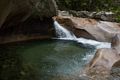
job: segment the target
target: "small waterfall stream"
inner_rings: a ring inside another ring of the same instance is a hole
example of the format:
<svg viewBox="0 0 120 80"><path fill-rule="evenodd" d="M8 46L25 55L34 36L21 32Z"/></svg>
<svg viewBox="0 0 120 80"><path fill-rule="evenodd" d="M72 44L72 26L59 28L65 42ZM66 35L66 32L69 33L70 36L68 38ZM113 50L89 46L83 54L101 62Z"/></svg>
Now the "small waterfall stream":
<svg viewBox="0 0 120 80"><path fill-rule="evenodd" d="M93 40L82 38L78 38L71 32L62 26L56 21L54 21L54 25L56 30L56 35L58 37L53 39L57 39L68 40L72 40L77 42L78 43L82 44L86 47L95 46L93 47L97 49L104 48L110 48L111 47L111 43L104 42L100 42ZM92 59L96 51L95 49L94 53L89 53L85 56L81 59L83 60L86 60L88 62Z"/></svg>
<svg viewBox="0 0 120 80"><path fill-rule="evenodd" d="M89 45L94 46L98 49L101 48L110 48L111 47L111 43L104 42L100 42L93 40L82 38L78 38L71 32L62 26L56 21L54 21L54 24L56 32L57 39L69 40L73 40L79 43L81 43L85 45Z"/></svg>
<svg viewBox="0 0 120 80"><path fill-rule="evenodd" d="M56 30L56 34L57 38L56 39L68 40L72 40L77 42L78 43L82 44L86 47L94 46L94 48L97 48L92 52L87 52L86 55L82 56L81 58L81 62L80 63L85 65L85 64L89 63L89 62L93 57L97 49L104 48L111 48L111 43L105 42L101 42L89 39L81 38L82 37L78 38L71 32L62 26L56 21L55 20L54 25ZM119 68L115 67L114 67L111 72L112 72L112 73L109 78L109 79L106 79L108 80L110 79L111 80L120 80L120 76L118 75L120 70ZM87 79L84 79L84 76L86 76L86 74L84 74L84 70L83 73L80 74L78 79L76 80L80 79L79 80L90 80L86 78ZM80 66L78 64L78 62L77 65L74 66L75 68L75 70L73 71L71 69L70 74L72 71L73 73L76 69L80 71L81 72L82 72L83 68L82 66L80 70L79 70ZM95 80L99 80L97 79L102 80L98 78L100 77L96 78ZM72 60L75 62L76 64L76 61ZM79 67L75 67L76 66L79 66ZM102 28L101 25L100 28ZM60 69L59 67L58 71ZM105 77L104 75L103 78ZM109 23L108 25L110 25ZM81 63L82 62L84 63Z"/></svg>
<svg viewBox="0 0 120 80"><path fill-rule="evenodd" d="M60 39L71 40L75 40L76 38L74 34L66 29L67 28L62 27L56 20L54 23L54 24L56 31L56 36Z"/></svg>

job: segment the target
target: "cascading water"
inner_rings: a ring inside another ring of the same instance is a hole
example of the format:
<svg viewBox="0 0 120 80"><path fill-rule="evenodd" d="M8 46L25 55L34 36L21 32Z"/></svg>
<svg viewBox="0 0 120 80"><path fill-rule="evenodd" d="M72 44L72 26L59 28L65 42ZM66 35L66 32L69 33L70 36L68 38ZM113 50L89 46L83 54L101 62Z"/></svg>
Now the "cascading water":
<svg viewBox="0 0 120 80"><path fill-rule="evenodd" d="M54 21L54 25L56 30L56 34L58 38L57 39L71 40L73 40L79 43L81 43L85 45L89 45L94 46L98 49L99 48L110 48L111 47L111 43L104 42L100 42L93 40L82 38L77 38L73 33L69 31L58 23L57 21Z"/></svg>
<svg viewBox="0 0 120 80"><path fill-rule="evenodd" d="M57 39L69 40L73 40L77 42L78 43L80 43L87 47L89 46L93 46L97 49L104 48L110 48L111 47L111 43L104 42L100 42L93 40L82 38L78 38L71 32L66 29L62 26L56 21L54 21L54 25L56 30L56 34L58 38ZM94 55L94 54L96 50L95 49L94 53L88 53L85 57L84 55L83 60L86 60L88 62L91 60Z"/></svg>
<svg viewBox="0 0 120 80"><path fill-rule="evenodd" d="M56 31L56 36L60 39L73 40L75 40L76 36L75 38L74 34L69 31L65 28L60 25L56 20L54 23L54 24Z"/></svg>

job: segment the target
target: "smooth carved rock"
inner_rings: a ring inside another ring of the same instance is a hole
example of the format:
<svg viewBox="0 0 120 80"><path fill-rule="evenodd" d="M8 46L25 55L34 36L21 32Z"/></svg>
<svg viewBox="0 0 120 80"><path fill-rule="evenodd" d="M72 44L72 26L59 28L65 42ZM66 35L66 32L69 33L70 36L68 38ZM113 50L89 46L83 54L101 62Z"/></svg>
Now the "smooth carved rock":
<svg viewBox="0 0 120 80"><path fill-rule="evenodd" d="M120 56L116 50L112 49L101 49L97 50L97 51L94 57L90 63L89 67L92 68L97 68L95 69L99 70L99 67L105 68L107 70L111 70L111 69L114 64L115 63L120 60Z"/></svg>
<svg viewBox="0 0 120 80"><path fill-rule="evenodd" d="M93 39L98 41L107 42L111 42L112 38L113 37L114 37L116 33L120 33L120 25L119 23L111 22L102 21L98 21L94 19L82 18L70 17L60 16L59 18L59 16L55 18L59 23L65 27L70 30L78 37L82 37L90 39Z"/></svg>
<svg viewBox="0 0 120 80"><path fill-rule="evenodd" d="M111 46L113 47L109 48L106 48L97 50L97 51L94 57L86 68L84 72L83 70L83 74L85 71L87 73L84 73L91 77L91 80L108 80L107 78L109 77L110 71L112 67L116 64L119 64L115 66L118 66L119 65L120 55L119 51L120 49L120 24L118 23L111 22L97 21L93 19L83 18L69 17L61 16L59 17L55 17L54 19L58 21L61 25L65 27L71 31L78 37L84 37L97 40L100 41L110 42L112 43Z"/></svg>
<svg viewBox="0 0 120 80"><path fill-rule="evenodd" d="M120 47L120 34L116 34L115 37L112 38L111 47L112 48L106 49L98 49L94 57L90 63L90 68L100 66L105 67L105 68L110 70L114 64L119 65L116 63L119 63L120 59L120 51L119 53Z"/></svg>
<svg viewBox="0 0 120 80"><path fill-rule="evenodd" d="M120 59L120 52L119 54L120 46L120 34L117 34L114 38L113 36L111 47L112 45L112 47L108 49L108 48L101 49L97 50L97 53L96 51L95 55L89 64L88 68L87 66L87 72L89 76L93 71L96 75L102 74L106 75L110 74L110 69L111 71L112 67L120 67L120 63L119 65ZM99 74L96 73L100 72L99 73Z"/></svg>

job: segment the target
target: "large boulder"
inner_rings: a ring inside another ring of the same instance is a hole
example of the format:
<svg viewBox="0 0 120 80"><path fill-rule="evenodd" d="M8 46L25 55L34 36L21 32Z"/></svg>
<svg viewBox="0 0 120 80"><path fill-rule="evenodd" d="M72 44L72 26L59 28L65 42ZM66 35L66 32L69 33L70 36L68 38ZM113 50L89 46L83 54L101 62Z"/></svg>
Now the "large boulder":
<svg viewBox="0 0 120 80"><path fill-rule="evenodd" d="M87 67L87 71L88 75L92 74L94 72L96 75L103 74L103 75L110 74L110 72L113 66L114 67L118 67L119 69L120 65L119 63L120 61L120 55L119 51L120 47L119 48L120 44L120 34L118 34L114 37L113 37L112 41L112 45L111 46L113 47L110 48L98 49L93 58L90 62L88 66Z"/></svg>
<svg viewBox="0 0 120 80"><path fill-rule="evenodd" d="M50 1L46 0L22 0L24 1L18 0L0 0L0 26L2 26L2 25L6 19L12 20L11 19L15 21L16 22L20 22L26 20L28 17L33 16L39 16L40 18L49 17L55 16L57 13L57 8L54 0L48 0Z"/></svg>
<svg viewBox="0 0 120 80"><path fill-rule="evenodd" d="M101 68L105 68L107 70L111 70L112 66L118 61L120 60L120 55L116 50L112 49L101 49L97 50L97 51L94 57L91 61L89 67L92 68L96 68L98 70Z"/></svg>
<svg viewBox="0 0 120 80"><path fill-rule="evenodd" d="M63 16L59 16L61 17L55 17L56 22L57 21L63 26L70 30L78 37L82 37L92 39L99 41L106 42L111 42L113 35L114 37L116 33L120 33L120 25L119 23L111 22L102 21L98 21L94 19L83 18L71 17Z"/></svg>
<svg viewBox="0 0 120 80"><path fill-rule="evenodd" d="M6 42L10 42L14 41L30 39L39 38L45 38L51 37L51 36L53 32L53 22L52 17L56 15L57 15L57 8L56 4L54 0L21 0L0 0L0 41L1 43ZM43 35L44 34L46 35Z"/></svg>

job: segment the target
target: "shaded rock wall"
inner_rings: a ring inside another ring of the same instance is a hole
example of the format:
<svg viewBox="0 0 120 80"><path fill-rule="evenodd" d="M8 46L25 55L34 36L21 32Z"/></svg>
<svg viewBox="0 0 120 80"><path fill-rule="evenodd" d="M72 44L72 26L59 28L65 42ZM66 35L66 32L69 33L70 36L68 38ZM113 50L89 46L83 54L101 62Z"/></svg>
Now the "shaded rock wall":
<svg viewBox="0 0 120 80"><path fill-rule="evenodd" d="M23 22L25 23L15 24L17 25L12 25L12 26L6 23L6 24L3 25L8 27L2 27L0 30L0 43L4 43L17 41L21 41L33 39L44 39L51 38L54 34L54 29L53 22L52 18L45 18L42 20L39 19L41 18L29 18L25 21Z"/></svg>
<svg viewBox="0 0 120 80"><path fill-rule="evenodd" d="M46 38L50 38L53 32L53 22L52 17L56 15L57 15L57 8L56 4L54 0L21 0L0 0L0 41L5 42L9 42L23 39L21 40L32 39L30 38L34 39L34 37L41 38L46 36ZM10 36L13 39L9 41Z"/></svg>
<svg viewBox="0 0 120 80"><path fill-rule="evenodd" d="M118 61L115 63L114 63L113 67L120 67L120 60Z"/></svg>
<svg viewBox="0 0 120 80"><path fill-rule="evenodd" d="M18 21L15 22L20 22L26 20L29 16L33 15L31 16L39 16L40 18L49 17L55 16L57 13L57 7L54 0L48 0L50 1L46 0L22 0L24 1L18 0L1 0L0 3L0 23L3 23L7 18L7 20L13 18Z"/></svg>

